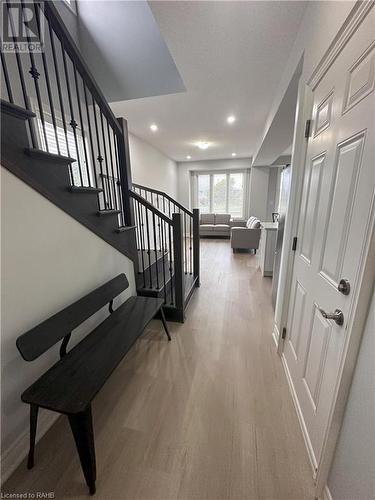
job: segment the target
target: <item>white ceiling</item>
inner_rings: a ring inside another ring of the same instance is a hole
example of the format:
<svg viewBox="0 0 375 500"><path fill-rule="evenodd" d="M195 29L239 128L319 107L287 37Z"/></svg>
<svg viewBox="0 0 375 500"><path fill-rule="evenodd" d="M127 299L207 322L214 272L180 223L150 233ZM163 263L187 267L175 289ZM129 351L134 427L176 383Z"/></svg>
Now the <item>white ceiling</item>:
<svg viewBox="0 0 375 500"><path fill-rule="evenodd" d="M130 131L153 145L176 161L184 161L187 155L191 155L193 160L217 159L231 157L232 152L236 152L238 157L250 157L263 132L266 119L275 93L294 41L306 6L306 2L294 1L202 2L186 1L156 1L149 4L165 41L186 87L187 92L112 103L112 107L116 115L127 118ZM194 145L199 139L213 143L207 150L201 151ZM232 113L238 118L232 126L226 124L226 117ZM153 134L149 128L151 123L156 123L160 129Z"/></svg>

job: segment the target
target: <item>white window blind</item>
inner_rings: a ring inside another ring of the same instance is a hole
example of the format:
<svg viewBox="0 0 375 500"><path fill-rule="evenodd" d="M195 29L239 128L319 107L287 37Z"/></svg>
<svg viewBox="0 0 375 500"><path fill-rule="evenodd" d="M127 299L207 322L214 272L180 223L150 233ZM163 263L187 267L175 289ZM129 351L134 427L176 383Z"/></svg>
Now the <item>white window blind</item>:
<svg viewBox="0 0 375 500"><path fill-rule="evenodd" d="M81 164L82 183L80 174L78 161L72 163L71 168L73 179L73 184L77 186L81 185L86 186L92 185L89 178L93 179L88 145L86 140L86 150L88 158L88 168L86 168L84 145L82 134L78 127L76 130L78 150L77 152L76 141L73 132L67 131L66 138L63 127L57 126L57 139L60 150L60 154L64 156L69 156L72 158L78 159L78 154ZM58 154L58 150L55 131L52 123L45 121L45 134L44 136L43 126L39 117L38 120L38 132L42 151L43 150L54 154ZM46 145L45 135L47 139L47 143Z"/></svg>

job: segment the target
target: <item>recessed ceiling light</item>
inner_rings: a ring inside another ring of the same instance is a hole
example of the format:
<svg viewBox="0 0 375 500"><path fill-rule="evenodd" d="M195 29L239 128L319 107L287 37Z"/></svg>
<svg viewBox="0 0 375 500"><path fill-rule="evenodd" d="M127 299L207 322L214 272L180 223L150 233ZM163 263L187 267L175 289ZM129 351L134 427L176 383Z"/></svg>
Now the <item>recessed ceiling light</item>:
<svg viewBox="0 0 375 500"><path fill-rule="evenodd" d="M200 141L196 143L196 146L201 149L204 150L206 150L209 146L210 144L208 142Z"/></svg>
<svg viewBox="0 0 375 500"><path fill-rule="evenodd" d="M234 151L232 154L232 157L235 157L236 155L236 153Z"/></svg>
<svg viewBox="0 0 375 500"><path fill-rule="evenodd" d="M227 122L228 124L232 124L236 121L236 117L233 115L231 115L227 117Z"/></svg>
<svg viewBox="0 0 375 500"><path fill-rule="evenodd" d="M153 124L150 125L150 127L151 131L156 132L158 130L158 126L157 125L153 123Z"/></svg>
<svg viewBox="0 0 375 500"><path fill-rule="evenodd" d="M187 154L186 159L190 160L192 158L190 157L192 156L188 155Z"/></svg>

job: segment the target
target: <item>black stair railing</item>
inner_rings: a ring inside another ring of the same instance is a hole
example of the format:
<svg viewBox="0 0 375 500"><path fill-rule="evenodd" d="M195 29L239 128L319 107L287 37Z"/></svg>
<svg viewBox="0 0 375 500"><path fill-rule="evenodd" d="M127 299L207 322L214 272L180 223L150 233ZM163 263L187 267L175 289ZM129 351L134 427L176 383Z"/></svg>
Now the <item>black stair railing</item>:
<svg viewBox="0 0 375 500"><path fill-rule="evenodd" d="M72 186L97 189L98 194L98 210L118 211L119 226L131 225L131 218L126 211L127 207L124 196L128 188L126 174L126 159L120 154L124 143L123 129L113 114L106 100L91 74L87 66L51 0L28 2L21 0L18 4L5 0L3 15L7 16L7 39L13 41L15 45L13 52L1 49L1 75L2 99L30 110L36 114L36 118L29 118L29 132L32 147L51 153L69 157L75 160L70 166L70 181ZM20 40L19 19L29 19L32 11L33 31L27 30L28 52L21 51ZM39 50L36 41L41 44L43 50Z"/></svg>
<svg viewBox="0 0 375 500"><path fill-rule="evenodd" d="M199 285L199 240L190 258L186 248L190 245L188 238L191 242L199 236L199 225L197 221L199 217L199 211L191 212L192 218L191 235L186 233L185 228L189 226L185 223L189 215L183 212L171 212L171 217L138 193L133 190L130 194L134 204L134 214L136 229L136 237L139 259L138 270L144 291L151 290L161 290L165 305L174 307L178 312L177 319L183 320L185 307L194 287ZM159 191L160 201L162 203L162 197Z"/></svg>
<svg viewBox="0 0 375 500"><path fill-rule="evenodd" d="M196 281L199 286L199 210L193 210L193 213L166 193L155 189L138 184L132 183L133 191L143 198L152 205L171 219L174 214L179 214L181 219L182 231L182 238L183 272L186 276L190 276L191 280L185 280L192 283Z"/></svg>

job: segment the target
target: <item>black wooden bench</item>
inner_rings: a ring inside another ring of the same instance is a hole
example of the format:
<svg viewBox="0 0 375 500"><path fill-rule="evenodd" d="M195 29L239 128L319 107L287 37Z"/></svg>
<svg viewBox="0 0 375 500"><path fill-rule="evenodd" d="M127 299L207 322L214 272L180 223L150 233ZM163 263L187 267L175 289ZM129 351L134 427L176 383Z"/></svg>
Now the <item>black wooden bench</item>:
<svg viewBox="0 0 375 500"><path fill-rule="evenodd" d="M95 493L96 465L93 428L91 410L91 402L150 321L159 313L167 336L171 341L162 307L164 301L160 298L133 296L113 311L113 299L128 288L129 284L125 274L121 274L64 309L21 336L17 340L17 346L23 358L27 361L33 361L61 340L60 360L55 364L22 394L21 398L23 402L30 404L30 448L28 458L28 469L34 466L34 453L38 411L39 407L67 415L75 441L85 479L91 495ZM108 303L110 315L70 351L66 351L72 331Z"/></svg>

